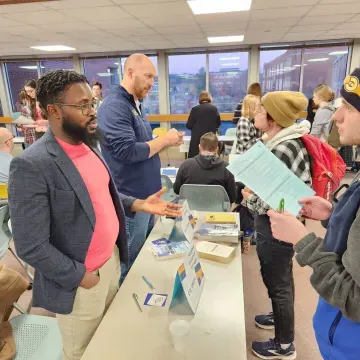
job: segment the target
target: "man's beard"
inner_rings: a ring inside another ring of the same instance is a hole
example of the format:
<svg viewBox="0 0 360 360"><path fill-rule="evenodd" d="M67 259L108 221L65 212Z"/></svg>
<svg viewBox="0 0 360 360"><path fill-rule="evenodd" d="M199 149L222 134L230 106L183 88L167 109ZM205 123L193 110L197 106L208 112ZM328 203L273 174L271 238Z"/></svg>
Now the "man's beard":
<svg viewBox="0 0 360 360"><path fill-rule="evenodd" d="M137 76L135 79L134 87L135 93L135 94L138 99L143 99L147 97L149 93L146 93L145 90L149 90L150 92L150 89L145 88L147 87L142 87L141 84L141 82Z"/></svg>
<svg viewBox="0 0 360 360"><path fill-rule="evenodd" d="M91 133L88 130L88 126L92 121L97 120L95 116L90 117L84 128L72 121L69 117L63 115L62 129L68 136L75 140L79 142L83 142L90 147L96 147L100 139L101 135L100 131L96 127L96 131Z"/></svg>

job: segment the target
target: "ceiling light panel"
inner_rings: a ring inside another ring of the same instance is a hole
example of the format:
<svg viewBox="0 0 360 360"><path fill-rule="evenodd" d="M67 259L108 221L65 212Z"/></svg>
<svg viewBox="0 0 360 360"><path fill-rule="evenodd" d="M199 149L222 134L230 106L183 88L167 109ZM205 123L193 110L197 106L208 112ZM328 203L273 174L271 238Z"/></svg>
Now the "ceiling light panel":
<svg viewBox="0 0 360 360"><path fill-rule="evenodd" d="M243 11L249 11L251 7L252 0L187 0L188 3L192 11L195 15L221 13Z"/></svg>

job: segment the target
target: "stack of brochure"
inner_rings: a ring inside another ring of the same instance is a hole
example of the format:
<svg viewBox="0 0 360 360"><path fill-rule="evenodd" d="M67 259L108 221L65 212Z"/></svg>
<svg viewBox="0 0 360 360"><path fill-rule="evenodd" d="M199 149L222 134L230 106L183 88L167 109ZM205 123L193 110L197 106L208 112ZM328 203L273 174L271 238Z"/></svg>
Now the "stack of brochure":
<svg viewBox="0 0 360 360"><path fill-rule="evenodd" d="M185 241L171 242L165 238L162 239L151 241L151 246L150 250L154 255L157 260L164 260L179 257L183 255L189 251L189 243L186 239Z"/></svg>

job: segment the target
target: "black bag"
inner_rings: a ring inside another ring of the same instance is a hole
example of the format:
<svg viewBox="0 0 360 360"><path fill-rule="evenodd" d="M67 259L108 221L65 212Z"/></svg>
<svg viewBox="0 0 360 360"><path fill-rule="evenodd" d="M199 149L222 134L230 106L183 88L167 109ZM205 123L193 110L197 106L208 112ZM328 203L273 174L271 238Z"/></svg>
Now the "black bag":
<svg viewBox="0 0 360 360"><path fill-rule="evenodd" d="M240 217L240 230L244 232L249 229L254 229L254 218L252 214L249 210L249 209L244 206L240 204L232 211L234 212L238 212Z"/></svg>

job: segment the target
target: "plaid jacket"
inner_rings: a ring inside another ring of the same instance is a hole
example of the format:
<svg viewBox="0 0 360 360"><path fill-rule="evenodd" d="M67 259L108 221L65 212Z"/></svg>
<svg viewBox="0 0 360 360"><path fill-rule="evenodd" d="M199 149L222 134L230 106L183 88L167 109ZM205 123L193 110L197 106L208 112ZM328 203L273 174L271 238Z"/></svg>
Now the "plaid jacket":
<svg viewBox="0 0 360 360"><path fill-rule="evenodd" d="M310 159L307 151L303 143L300 138L295 139L286 140L275 147L271 152L277 157L299 178L308 185L311 186L312 185L312 181L310 165ZM251 194L246 202L246 206L251 210L255 212L260 215L265 215L269 209L270 211L270 206L262 200L255 194Z"/></svg>
<svg viewBox="0 0 360 360"><path fill-rule="evenodd" d="M241 154L245 152L251 148L257 141L261 136L261 132L255 128L253 120L249 120L248 118L241 116L237 124L237 128L236 135L237 136L236 151L237 154Z"/></svg>
<svg viewBox="0 0 360 360"><path fill-rule="evenodd" d="M234 114L232 122L233 124L237 124L240 119L240 118L242 115L242 102L239 102L235 111Z"/></svg>

